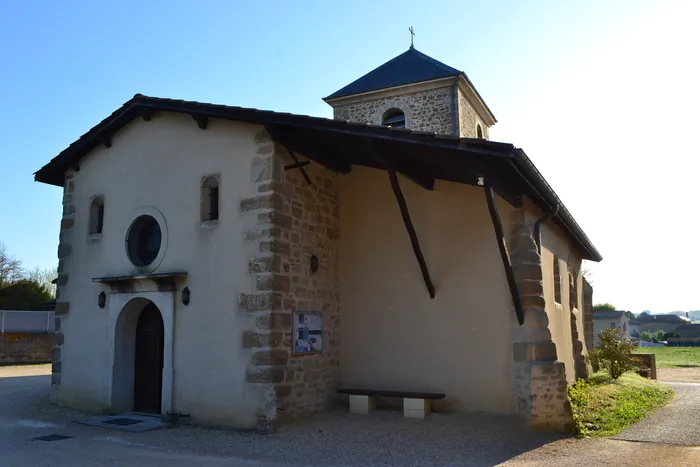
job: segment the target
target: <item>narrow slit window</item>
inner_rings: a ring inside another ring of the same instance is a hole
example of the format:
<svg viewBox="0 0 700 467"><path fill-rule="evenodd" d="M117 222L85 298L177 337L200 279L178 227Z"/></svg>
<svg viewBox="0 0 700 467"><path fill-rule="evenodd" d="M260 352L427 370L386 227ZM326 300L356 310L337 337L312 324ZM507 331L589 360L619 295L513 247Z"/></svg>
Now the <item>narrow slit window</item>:
<svg viewBox="0 0 700 467"><path fill-rule="evenodd" d="M219 185L218 178L214 176L208 176L203 179L201 190L201 221L205 222L210 221L218 220L220 211L219 207Z"/></svg>
<svg viewBox="0 0 700 467"><path fill-rule="evenodd" d="M477 138L479 139L483 139L483 132L480 124L477 124Z"/></svg>
<svg viewBox="0 0 700 467"><path fill-rule="evenodd" d="M219 186L215 186L210 188L209 195L209 216L210 220L217 220L219 217Z"/></svg>
<svg viewBox="0 0 700 467"><path fill-rule="evenodd" d="M559 259L555 254L554 259L553 266L555 297L555 302L560 304L562 303L561 290L561 283L560 272Z"/></svg>
<svg viewBox="0 0 700 467"><path fill-rule="evenodd" d="M103 232L104 220L104 198L100 196L93 199L91 203L90 211L89 226L89 232L91 235L100 234Z"/></svg>

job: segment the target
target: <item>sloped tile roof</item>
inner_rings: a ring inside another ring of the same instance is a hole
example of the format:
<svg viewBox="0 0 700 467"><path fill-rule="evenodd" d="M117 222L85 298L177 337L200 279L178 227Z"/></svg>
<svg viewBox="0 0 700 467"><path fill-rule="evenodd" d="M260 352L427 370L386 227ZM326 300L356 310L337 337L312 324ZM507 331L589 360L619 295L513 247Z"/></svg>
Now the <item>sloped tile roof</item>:
<svg viewBox="0 0 700 467"><path fill-rule="evenodd" d="M460 71L428 56L411 47L409 50L387 62L325 98L325 100L403 85L460 75Z"/></svg>
<svg viewBox="0 0 700 467"><path fill-rule="evenodd" d="M68 168L79 169L80 160L96 146L107 143L113 134L137 117L150 120L154 112L175 112L199 118L223 119L263 125L273 135L273 139L311 159L318 159L328 166L340 167L354 165L374 166L366 160L366 145L368 140L383 144L383 156L409 159L427 172L435 171L434 178L455 182L475 184L479 174L498 182L495 189L501 196L526 194L546 211L555 206L560 207L552 220L570 236L585 259L600 261L602 257L551 187L524 152L511 144L410 130L262 110L173 99L151 97L136 94L133 98L79 138L35 173L35 181L63 186L65 173Z"/></svg>

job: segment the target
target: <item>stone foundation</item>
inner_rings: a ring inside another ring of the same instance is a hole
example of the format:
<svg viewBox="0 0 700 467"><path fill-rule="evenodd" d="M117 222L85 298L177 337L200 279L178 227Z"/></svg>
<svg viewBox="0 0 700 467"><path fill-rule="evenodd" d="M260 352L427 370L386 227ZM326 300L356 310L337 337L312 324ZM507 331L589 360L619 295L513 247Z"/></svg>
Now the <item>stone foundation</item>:
<svg viewBox="0 0 700 467"><path fill-rule="evenodd" d="M283 165L293 163L285 149L276 145L263 130L257 136L258 156L253 163L253 179L258 188L259 196L241 200L240 211L256 217L258 226L245 232L246 239L257 243L259 254L249 259L248 270L258 292L239 294L239 310L255 317L255 328L242 334L242 346L254 350L246 374L246 381L260 389L265 401L259 416L259 429L271 431L276 423L286 418L323 410L327 407L339 383L339 365L340 343L338 242L339 214L336 174L315 163L305 167L313 183L309 186L298 170L284 172ZM295 310L321 313L323 324L323 349L319 354L293 355L292 318ZM318 271L311 272L310 261L312 254L318 259Z"/></svg>

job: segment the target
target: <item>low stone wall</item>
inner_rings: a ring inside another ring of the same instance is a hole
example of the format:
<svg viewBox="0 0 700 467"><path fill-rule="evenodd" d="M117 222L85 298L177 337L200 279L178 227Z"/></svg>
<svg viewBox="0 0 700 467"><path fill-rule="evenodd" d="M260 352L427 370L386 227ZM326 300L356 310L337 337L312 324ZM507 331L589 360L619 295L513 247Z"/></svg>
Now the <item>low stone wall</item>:
<svg viewBox="0 0 700 467"><path fill-rule="evenodd" d="M2 333L0 336L0 363L36 363L43 362L48 363L52 361L52 354L54 343L54 333Z"/></svg>
<svg viewBox="0 0 700 467"><path fill-rule="evenodd" d="M657 371L656 367L655 354L634 354L644 368L638 372L641 375L651 379L656 380L657 378Z"/></svg>

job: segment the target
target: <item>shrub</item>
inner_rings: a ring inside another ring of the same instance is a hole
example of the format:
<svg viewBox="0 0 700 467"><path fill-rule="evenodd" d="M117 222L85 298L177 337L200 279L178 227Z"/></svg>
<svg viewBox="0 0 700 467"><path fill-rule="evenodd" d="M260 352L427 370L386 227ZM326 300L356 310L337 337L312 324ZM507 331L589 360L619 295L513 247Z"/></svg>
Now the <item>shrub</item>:
<svg viewBox="0 0 700 467"><path fill-rule="evenodd" d="M652 338L655 343L659 343L663 341L664 339L664 331L662 330L656 330L653 334Z"/></svg>
<svg viewBox="0 0 700 467"><path fill-rule="evenodd" d="M645 330L640 332L640 340L647 342L652 342L653 336L652 338L652 333L649 331Z"/></svg>
<svg viewBox="0 0 700 467"><path fill-rule="evenodd" d="M599 332L599 347L594 353L594 357L601 368L606 370L615 381L626 372L637 369L638 364L636 360L632 355L633 345L629 338L618 328L609 328Z"/></svg>

